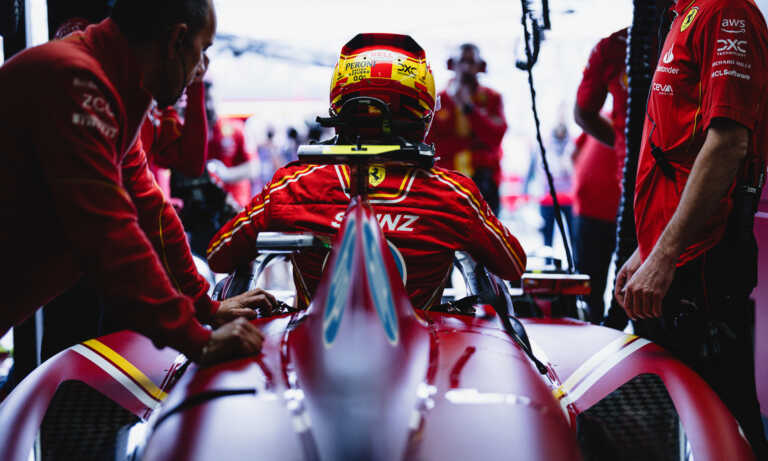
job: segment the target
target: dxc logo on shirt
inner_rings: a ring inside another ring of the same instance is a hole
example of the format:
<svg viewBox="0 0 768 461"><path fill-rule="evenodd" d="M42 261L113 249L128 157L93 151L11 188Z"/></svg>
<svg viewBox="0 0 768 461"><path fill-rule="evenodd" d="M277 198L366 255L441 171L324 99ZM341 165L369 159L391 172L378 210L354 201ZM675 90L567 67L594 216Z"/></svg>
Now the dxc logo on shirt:
<svg viewBox="0 0 768 461"><path fill-rule="evenodd" d="M744 47L748 42L744 40L726 39L718 39L717 42L718 46L717 51L721 53L726 52L730 52L747 53L747 49Z"/></svg>

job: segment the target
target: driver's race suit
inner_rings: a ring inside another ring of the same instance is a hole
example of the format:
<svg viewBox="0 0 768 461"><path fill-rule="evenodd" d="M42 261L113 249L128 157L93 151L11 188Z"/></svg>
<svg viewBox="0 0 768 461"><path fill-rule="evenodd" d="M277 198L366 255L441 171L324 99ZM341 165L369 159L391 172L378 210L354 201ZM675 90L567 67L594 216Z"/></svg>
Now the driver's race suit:
<svg viewBox="0 0 768 461"><path fill-rule="evenodd" d="M406 289L415 308L426 308L440 302L442 291L451 271L454 251L466 251L477 261L504 279L518 280L525 269L526 257L518 241L493 214L472 180L456 172L437 167L428 170L397 165L374 165L369 168L369 199L385 236L396 248L396 257L402 256L406 269ZM338 230L350 201L350 168L345 165L308 165L294 162L277 171L272 180L250 203L244 210L226 224L213 238L207 252L209 263L214 272L228 272L258 256L255 244L260 231L309 232L324 236L334 236ZM295 275L299 305L306 307L318 284L327 254L322 250L310 250L297 255L294 262L300 273Z"/></svg>

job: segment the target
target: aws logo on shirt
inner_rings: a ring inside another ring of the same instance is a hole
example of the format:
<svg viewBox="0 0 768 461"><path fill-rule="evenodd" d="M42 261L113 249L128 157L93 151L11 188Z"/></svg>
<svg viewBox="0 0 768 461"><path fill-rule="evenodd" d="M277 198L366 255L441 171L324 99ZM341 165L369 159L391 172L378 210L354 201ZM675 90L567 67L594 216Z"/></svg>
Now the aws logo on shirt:
<svg viewBox="0 0 768 461"><path fill-rule="evenodd" d="M723 19L721 23L721 30L726 33L735 34L741 34L746 32L746 19Z"/></svg>

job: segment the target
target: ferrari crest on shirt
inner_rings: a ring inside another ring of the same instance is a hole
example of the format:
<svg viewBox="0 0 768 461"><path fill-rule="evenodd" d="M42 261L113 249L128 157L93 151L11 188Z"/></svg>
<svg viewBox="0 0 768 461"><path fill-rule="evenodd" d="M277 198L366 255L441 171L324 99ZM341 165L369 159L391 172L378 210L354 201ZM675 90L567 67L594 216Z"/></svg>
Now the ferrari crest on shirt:
<svg viewBox="0 0 768 461"><path fill-rule="evenodd" d="M381 165L371 165L369 168L369 184L374 187L380 185L384 180L386 176L386 169Z"/></svg>
<svg viewBox="0 0 768 461"><path fill-rule="evenodd" d="M682 23L680 31L683 32L691 25L695 18L699 9L699 7L693 7L687 14L684 19Z"/></svg>

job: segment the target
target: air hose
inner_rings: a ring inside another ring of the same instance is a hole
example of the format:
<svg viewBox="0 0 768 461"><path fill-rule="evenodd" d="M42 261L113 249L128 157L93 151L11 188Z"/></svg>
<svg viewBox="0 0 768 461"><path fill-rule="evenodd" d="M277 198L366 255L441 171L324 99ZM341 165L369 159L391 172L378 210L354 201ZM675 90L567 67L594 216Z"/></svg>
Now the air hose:
<svg viewBox="0 0 768 461"><path fill-rule="evenodd" d="M559 230L562 237L564 247L568 264L568 274L575 271L569 240L566 234L563 222L560 205L558 201L541 134L540 123L536 103L536 93L533 82L532 69L537 60L540 45L541 27L534 17L529 4L528 0L521 0L522 8L522 21L524 35L525 49L527 62L518 62L517 67L527 72L537 139L541 154L542 164L547 180L551 197L553 201L554 215ZM530 19L533 34L529 31L528 23ZM533 50L531 43L533 37Z"/></svg>
<svg viewBox="0 0 768 461"><path fill-rule="evenodd" d="M626 141L626 156L623 169L622 194L617 219L616 264L616 274L637 248L633 203L634 199L636 176L648 95L657 57L655 42L658 25L658 16L655 3L645 0L634 0L633 20L628 36L626 65L628 78L628 90L627 113L625 133ZM605 325L623 330L628 321L626 314L613 296Z"/></svg>

